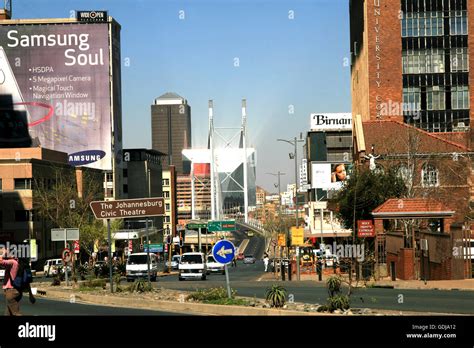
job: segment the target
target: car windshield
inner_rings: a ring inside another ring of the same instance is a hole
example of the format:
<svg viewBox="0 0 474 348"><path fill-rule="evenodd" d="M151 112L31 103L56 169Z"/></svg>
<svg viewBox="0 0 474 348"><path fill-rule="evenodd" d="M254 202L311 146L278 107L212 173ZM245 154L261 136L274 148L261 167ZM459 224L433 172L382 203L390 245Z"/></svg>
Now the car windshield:
<svg viewBox="0 0 474 348"><path fill-rule="evenodd" d="M213 256L211 254L209 257L208 255L207 261L208 263L212 263L216 262Z"/></svg>
<svg viewBox="0 0 474 348"><path fill-rule="evenodd" d="M180 258L180 256L173 256L172 260L175 261L179 262Z"/></svg>
<svg viewBox="0 0 474 348"><path fill-rule="evenodd" d="M195 264L202 263L202 257L199 255L183 255L181 259L181 263L184 264Z"/></svg>
<svg viewBox="0 0 474 348"><path fill-rule="evenodd" d="M138 264L142 264L146 263L147 257L147 255L131 255L128 260L127 263L130 265Z"/></svg>

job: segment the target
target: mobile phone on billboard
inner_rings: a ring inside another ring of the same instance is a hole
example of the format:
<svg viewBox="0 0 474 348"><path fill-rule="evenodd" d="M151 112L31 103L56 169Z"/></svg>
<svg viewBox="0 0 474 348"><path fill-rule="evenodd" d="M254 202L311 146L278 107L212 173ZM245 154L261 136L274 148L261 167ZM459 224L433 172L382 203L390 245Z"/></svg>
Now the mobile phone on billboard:
<svg viewBox="0 0 474 348"><path fill-rule="evenodd" d="M27 108L24 104L25 102L18 84L4 49L0 45L0 97L3 99L2 104L11 99L11 105L2 105L1 108L5 110L7 108L11 107L12 110L20 112L24 112L28 120L30 119Z"/></svg>

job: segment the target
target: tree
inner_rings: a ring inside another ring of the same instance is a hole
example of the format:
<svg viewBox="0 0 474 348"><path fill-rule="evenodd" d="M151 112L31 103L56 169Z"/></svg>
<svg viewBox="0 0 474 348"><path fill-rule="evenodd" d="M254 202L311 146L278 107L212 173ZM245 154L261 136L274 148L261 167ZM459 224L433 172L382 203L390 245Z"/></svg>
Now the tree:
<svg viewBox="0 0 474 348"><path fill-rule="evenodd" d="M344 187L339 191L334 200L338 208L337 216L341 221L345 228L354 228L354 221L361 220L372 219L372 211L387 200L391 198L397 198L404 197L407 191L407 187L394 168L386 170L376 170L372 171L363 167L354 170L353 174L345 183Z"/></svg>
<svg viewBox="0 0 474 348"><path fill-rule="evenodd" d="M49 222L50 227L64 228L75 227L80 229L80 246L90 254L93 252L93 245L96 240L103 241L106 235L106 228L101 220L96 220L89 206L90 202L103 199L102 179L102 175L95 172L91 172L87 170L82 171L81 187L78 189L76 170L68 167L53 166L52 174L42 176L40 172L34 177L34 209L43 222Z"/></svg>

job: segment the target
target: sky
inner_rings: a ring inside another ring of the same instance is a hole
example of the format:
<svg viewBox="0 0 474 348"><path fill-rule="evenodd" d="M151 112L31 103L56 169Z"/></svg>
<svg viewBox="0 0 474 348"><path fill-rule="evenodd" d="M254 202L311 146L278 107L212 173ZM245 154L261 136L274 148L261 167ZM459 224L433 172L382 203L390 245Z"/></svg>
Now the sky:
<svg viewBox="0 0 474 348"><path fill-rule="evenodd" d="M13 18L62 18L74 16L74 10L107 10L121 25L123 128L124 148L151 148L151 105L155 98L167 92L174 92L186 98L191 107L193 147L205 147L207 143L208 113L208 99L214 100L215 127L239 127L241 122L241 100L246 99L249 144L257 149L257 185L274 192L276 179L266 173L285 172L281 180L282 192L288 183L294 183L294 161L287 155L294 150L289 143L277 142L278 137L290 140L303 134L303 139L310 126L310 114L316 112L351 112L350 77L349 9L348 0L103 0L13 0ZM302 159L302 147L298 148L298 159Z"/></svg>

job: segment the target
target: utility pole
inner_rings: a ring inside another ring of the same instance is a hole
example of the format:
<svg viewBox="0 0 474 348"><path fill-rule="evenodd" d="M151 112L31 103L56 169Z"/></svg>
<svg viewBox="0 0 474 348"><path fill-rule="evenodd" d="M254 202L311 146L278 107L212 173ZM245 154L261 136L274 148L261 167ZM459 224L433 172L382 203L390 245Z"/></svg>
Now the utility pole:
<svg viewBox="0 0 474 348"><path fill-rule="evenodd" d="M294 159L295 161L295 224L296 224L295 228L299 228L298 215L298 163L297 150L298 142L303 142L305 141L301 139L302 135L300 133L300 140L298 140L296 136L293 140L277 139L277 141L280 141L288 143L293 146L294 146L294 154L290 153L289 155L290 159ZM297 255L297 279L300 280L300 269L299 260L300 262L299 255L299 248L297 248L298 251L296 257ZM289 253L289 246L288 248L288 255ZM288 257L289 259L289 254Z"/></svg>

